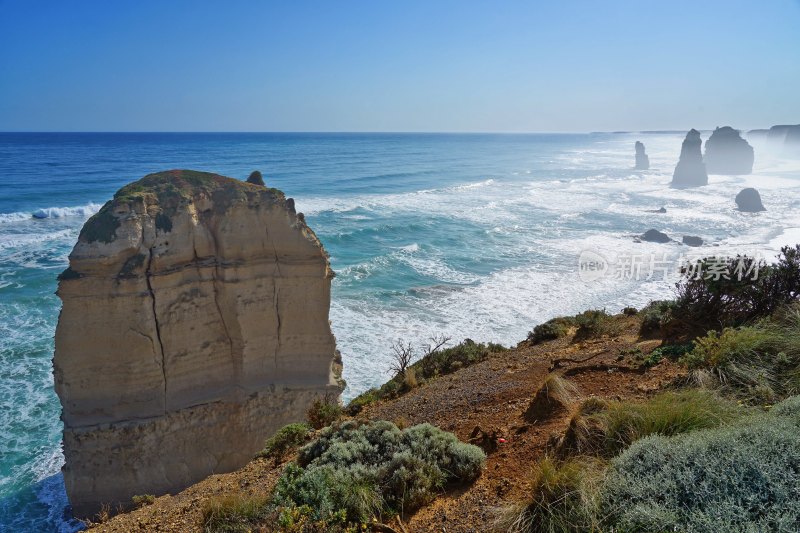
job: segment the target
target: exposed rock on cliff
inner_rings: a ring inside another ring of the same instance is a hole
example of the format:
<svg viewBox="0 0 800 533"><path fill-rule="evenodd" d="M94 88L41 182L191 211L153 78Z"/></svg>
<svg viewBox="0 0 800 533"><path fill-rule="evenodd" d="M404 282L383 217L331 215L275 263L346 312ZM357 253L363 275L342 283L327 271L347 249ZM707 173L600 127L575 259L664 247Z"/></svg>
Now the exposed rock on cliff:
<svg viewBox="0 0 800 533"><path fill-rule="evenodd" d="M279 191L212 174L183 170L153 174L125 187L85 224L58 286L63 305L56 332L54 364L55 388L63 406L65 466L63 470L68 496L77 516L92 515L104 504L129 506L133 494L175 492L209 475L241 468L263 445L264 439L288 422L301 420L310 402L319 395L340 393L334 370L335 343L328 321L332 272L320 242Z"/></svg>
<svg viewBox="0 0 800 533"><path fill-rule="evenodd" d="M264 183L263 177L260 171L256 170L248 176L247 182L256 185L265 186L265 181Z"/></svg>
<svg viewBox="0 0 800 533"><path fill-rule="evenodd" d="M702 157L700 132L692 128L687 134L682 144L681 152L679 160L674 171L671 187L676 188L687 188L706 185L708 184L708 177Z"/></svg>
<svg viewBox="0 0 800 533"><path fill-rule="evenodd" d="M708 173L738 175L752 173L754 158L753 148L740 136L740 132L728 126L717 127L705 144L705 162Z"/></svg>
<svg viewBox="0 0 800 533"><path fill-rule="evenodd" d="M745 188L737 194L735 200L738 210L748 212L756 212L765 211L759 192L754 188Z"/></svg>
<svg viewBox="0 0 800 533"><path fill-rule="evenodd" d="M639 141L636 141L635 146L635 168L638 170L649 170L649 158L645 152L645 148L644 144Z"/></svg>

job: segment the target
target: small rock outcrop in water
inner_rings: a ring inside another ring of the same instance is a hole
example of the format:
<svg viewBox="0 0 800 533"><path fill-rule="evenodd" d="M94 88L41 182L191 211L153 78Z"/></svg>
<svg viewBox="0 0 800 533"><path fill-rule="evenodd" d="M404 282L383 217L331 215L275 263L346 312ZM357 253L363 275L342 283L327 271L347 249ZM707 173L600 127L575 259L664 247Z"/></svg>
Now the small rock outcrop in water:
<svg viewBox="0 0 800 533"><path fill-rule="evenodd" d="M687 188L708 185L708 177L701 153L701 142L700 133L696 130L692 128L687 134L682 144L681 152L679 160L674 171L671 187L676 188Z"/></svg>
<svg viewBox="0 0 800 533"><path fill-rule="evenodd" d="M256 170L248 176L247 182L256 185L265 186L265 181L264 183L263 177L260 171Z"/></svg>
<svg viewBox="0 0 800 533"><path fill-rule="evenodd" d="M635 169L640 170L648 170L650 165L649 158L645 152L645 148L644 144L639 141L636 141L635 146Z"/></svg>
<svg viewBox="0 0 800 533"><path fill-rule="evenodd" d="M641 240L649 242L662 243L670 242L671 240L669 236L661 232L654 229L649 229L641 236Z"/></svg>
<svg viewBox="0 0 800 533"><path fill-rule="evenodd" d="M213 174L178 170L150 175L121 189L83 228L57 289L63 305L56 332L54 361L55 388L63 407L65 464L63 471L68 496L76 516L91 516L103 506L130 505L132 495L173 493L210 475L239 469L263 447L264 440L285 424L302 420L310 403L323 394L338 395L334 339L328 321L332 272L326 254L313 232L289 208L282 192Z"/></svg>
<svg viewBox="0 0 800 533"><path fill-rule="evenodd" d="M765 211L759 192L754 188L745 188L737 194L735 201L739 210L746 212L756 212Z"/></svg>
<svg viewBox="0 0 800 533"><path fill-rule="evenodd" d="M716 128L705 144L705 161L707 173L718 174L739 175L752 173L754 158L753 148L740 136L740 132L728 126Z"/></svg>
<svg viewBox="0 0 800 533"><path fill-rule="evenodd" d="M682 236L682 243L688 246L695 247L703 246L703 242L702 238L695 236Z"/></svg>

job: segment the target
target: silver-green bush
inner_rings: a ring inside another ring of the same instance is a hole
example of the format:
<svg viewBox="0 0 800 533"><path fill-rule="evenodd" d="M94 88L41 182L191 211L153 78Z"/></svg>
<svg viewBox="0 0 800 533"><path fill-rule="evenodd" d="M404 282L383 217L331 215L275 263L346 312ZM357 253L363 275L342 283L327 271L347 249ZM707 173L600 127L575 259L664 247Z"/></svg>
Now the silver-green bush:
<svg viewBox="0 0 800 533"><path fill-rule="evenodd" d="M651 436L638 441L613 461L603 488L600 506L608 528L618 531L800 531L800 399L793 397L777 405L770 414L751 417L745 422L731 426L694 432L676 437Z"/></svg>
<svg viewBox="0 0 800 533"><path fill-rule="evenodd" d="M384 515L411 511L429 502L449 483L468 483L479 476L486 457L481 448L460 442L454 435L426 423L401 430L391 422L381 421L362 424L355 421L348 421L337 427L329 427L321 431L318 439L302 448L298 455L298 464L290 464L284 472L276 487L275 500L281 506L308 506L314 509L316 521L344 514L348 522L364 523Z"/></svg>

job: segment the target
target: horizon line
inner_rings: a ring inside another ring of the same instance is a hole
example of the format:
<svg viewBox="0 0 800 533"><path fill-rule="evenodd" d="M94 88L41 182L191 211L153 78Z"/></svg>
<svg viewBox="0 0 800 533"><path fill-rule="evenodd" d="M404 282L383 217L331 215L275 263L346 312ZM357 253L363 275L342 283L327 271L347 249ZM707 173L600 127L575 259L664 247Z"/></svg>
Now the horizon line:
<svg viewBox="0 0 800 533"><path fill-rule="evenodd" d="M714 128L695 128L681 129L667 128L661 129L655 128L643 130L623 130L559 131L431 131L420 131L406 130L390 131L368 130L248 130L0 130L0 134L398 134L421 135L427 134L438 135L534 135L541 134L560 135L621 134L636 134L681 133L694 129L701 131L714 131ZM737 131L746 132L760 130L768 131L770 127L765 128L742 128Z"/></svg>

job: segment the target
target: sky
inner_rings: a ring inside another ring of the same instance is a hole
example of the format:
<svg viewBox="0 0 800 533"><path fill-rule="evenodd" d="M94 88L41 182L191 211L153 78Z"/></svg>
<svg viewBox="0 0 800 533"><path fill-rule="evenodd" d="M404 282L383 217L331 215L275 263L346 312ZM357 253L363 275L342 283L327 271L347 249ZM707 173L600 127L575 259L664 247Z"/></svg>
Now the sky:
<svg viewBox="0 0 800 533"><path fill-rule="evenodd" d="M344 1L153 0L122 1L0 0L0 131L381 131L444 132L564 132L707 128L724 125L745 129L800 122L800 0L623 1L619 0L483 1L462 0Z"/></svg>

